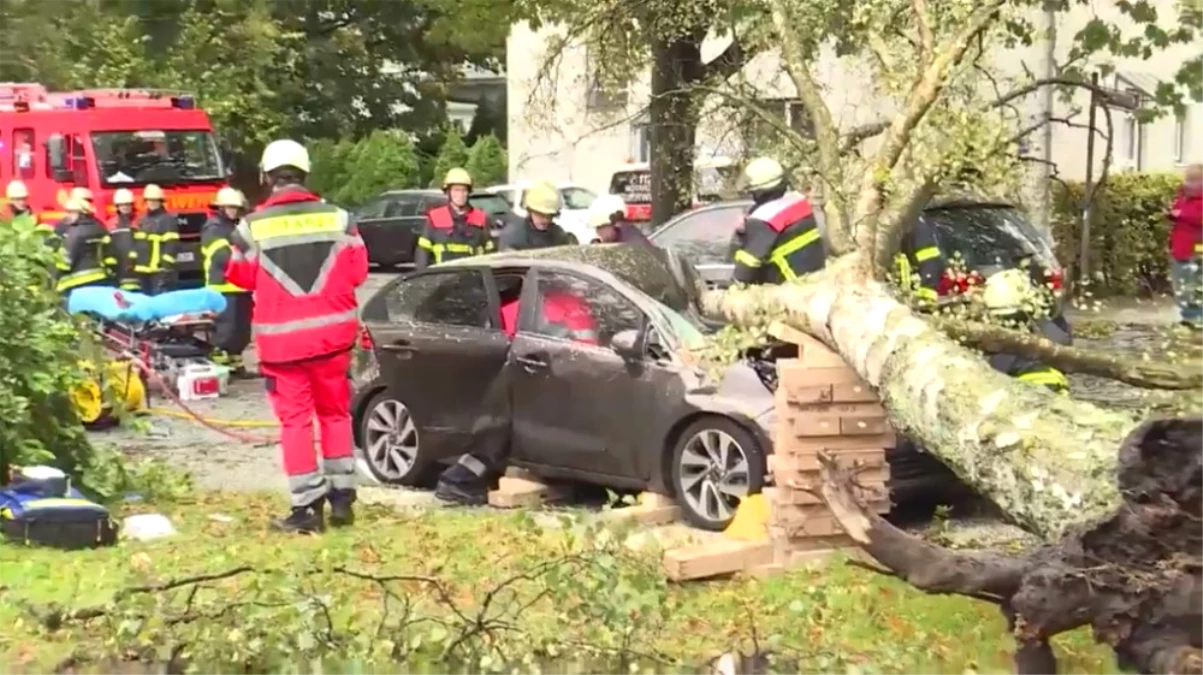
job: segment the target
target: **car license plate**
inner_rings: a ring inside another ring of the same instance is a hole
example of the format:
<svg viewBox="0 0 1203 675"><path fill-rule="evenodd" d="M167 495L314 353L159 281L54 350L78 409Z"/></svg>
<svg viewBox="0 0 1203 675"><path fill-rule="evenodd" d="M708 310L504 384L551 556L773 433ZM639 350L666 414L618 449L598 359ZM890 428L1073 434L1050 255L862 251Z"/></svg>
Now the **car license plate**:
<svg viewBox="0 0 1203 675"><path fill-rule="evenodd" d="M177 257L177 262L192 262L196 259L192 252L181 252Z"/></svg>

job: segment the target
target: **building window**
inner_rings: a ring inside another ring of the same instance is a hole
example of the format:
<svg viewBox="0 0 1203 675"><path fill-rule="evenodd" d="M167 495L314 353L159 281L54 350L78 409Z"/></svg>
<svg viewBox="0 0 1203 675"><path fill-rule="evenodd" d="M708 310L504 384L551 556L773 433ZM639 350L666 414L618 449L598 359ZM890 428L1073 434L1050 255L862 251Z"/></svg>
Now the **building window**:
<svg viewBox="0 0 1203 675"><path fill-rule="evenodd" d="M782 142L780 127L784 125L804 138L814 138L813 124L803 104L796 99L762 99L755 102L761 113L749 110L744 112L742 130L745 147L754 150L777 145ZM776 123L771 123L766 117L773 119Z"/></svg>
<svg viewBox="0 0 1203 675"><path fill-rule="evenodd" d="M609 111L626 108L628 95L626 83L619 83L609 77L604 63L593 54L591 49L586 50L587 96L586 107L588 112L603 111Z"/></svg>
<svg viewBox="0 0 1203 675"><path fill-rule="evenodd" d="M1189 143L1190 130L1189 125L1189 117L1184 114L1176 116L1174 134L1174 156L1176 164L1184 164L1188 163Z"/></svg>
<svg viewBox="0 0 1203 675"><path fill-rule="evenodd" d="M651 128L649 123L645 117L632 123L631 130L631 138L630 157L632 162L649 162L651 154Z"/></svg>

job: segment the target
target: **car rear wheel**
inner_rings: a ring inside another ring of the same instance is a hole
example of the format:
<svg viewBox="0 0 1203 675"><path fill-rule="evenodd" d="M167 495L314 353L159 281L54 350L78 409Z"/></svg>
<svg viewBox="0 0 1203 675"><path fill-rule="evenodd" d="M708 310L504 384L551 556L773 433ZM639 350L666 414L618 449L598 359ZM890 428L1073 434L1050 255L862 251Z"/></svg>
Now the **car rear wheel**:
<svg viewBox="0 0 1203 675"><path fill-rule="evenodd" d="M365 408L365 412L360 420L360 437L362 441L362 459L372 477L383 483L415 486L422 483L432 465L422 455L419 433L414 419L408 408L401 402L393 398L387 390L374 395Z"/></svg>
<svg viewBox="0 0 1203 675"><path fill-rule="evenodd" d="M740 502L746 496L759 493L763 487L766 473L765 451L753 435L730 419L715 416L700 419L686 428L679 438L672 455L672 478L674 491L684 516L692 525L706 530L721 531L730 523Z"/></svg>

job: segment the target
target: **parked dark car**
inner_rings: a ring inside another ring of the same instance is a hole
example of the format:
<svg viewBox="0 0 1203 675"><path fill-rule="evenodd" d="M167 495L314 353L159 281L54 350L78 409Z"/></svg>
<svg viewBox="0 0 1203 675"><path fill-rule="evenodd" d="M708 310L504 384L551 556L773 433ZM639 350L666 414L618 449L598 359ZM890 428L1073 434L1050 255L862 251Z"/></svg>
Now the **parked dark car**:
<svg viewBox="0 0 1203 675"><path fill-rule="evenodd" d="M380 195L355 211L360 232L368 251L370 262L386 269L413 263L414 250L425 221L425 214L431 209L448 203L444 192L432 189L424 190L412 189L388 191ZM469 202L489 213L491 230L498 234L512 219L508 206L502 198L491 193L481 192L470 195Z"/></svg>
<svg viewBox="0 0 1203 675"><path fill-rule="evenodd" d="M988 277L997 271L1029 263L1035 280L1042 284L1051 283L1058 290L1062 282L1062 269L1054 254L1051 240L1030 224L1019 210L1010 204L1001 202L962 200L935 201L923 211L921 218L935 227L939 244L946 258L958 253L968 268ZM730 247L735 228L752 206L749 199L716 203L678 214L650 236L652 241L690 259L709 286L721 288L730 285L733 271L730 254Z"/></svg>
<svg viewBox="0 0 1203 675"><path fill-rule="evenodd" d="M667 253L639 247L599 245L503 253L455 261L400 277L382 288L364 307L363 320L370 338L369 349L357 352L353 412L357 445L368 470L380 481L408 485L422 483L432 469L464 452L486 389L502 369L512 370L512 463L549 478L581 480L618 489L648 489L677 495L685 516L697 526L717 530L728 524L742 496L763 486L775 415L773 397L762 371L751 360L729 366L716 386L691 364L688 349L702 344L705 327L695 312L696 291L686 287ZM538 333L535 308L548 287L567 289L586 301L599 330L598 347ZM501 328L500 304L519 296L522 309L513 341Z"/></svg>

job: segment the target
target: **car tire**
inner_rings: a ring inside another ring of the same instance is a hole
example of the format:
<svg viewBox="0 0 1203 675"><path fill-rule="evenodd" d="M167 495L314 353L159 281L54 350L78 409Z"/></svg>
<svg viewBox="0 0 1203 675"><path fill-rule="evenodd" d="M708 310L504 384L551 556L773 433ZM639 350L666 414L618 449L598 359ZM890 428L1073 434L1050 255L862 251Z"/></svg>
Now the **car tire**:
<svg viewBox="0 0 1203 675"><path fill-rule="evenodd" d="M372 478L380 483L413 487L426 484L436 463L428 461L422 454L419 433L408 408L386 389L373 395L363 409L363 413L358 421L359 429L361 466L366 469Z"/></svg>
<svg viewBox="0 0 1203 675"><path fill-rule="evenodd" d="M690 424L679 436L672 450L671 461L671 487L686 520L695 527L712 531L722 531L730 523L743 496L760 493L764 485L767 472L765 449L752 433L731 419L718 416L706 416Z"/></svg>

